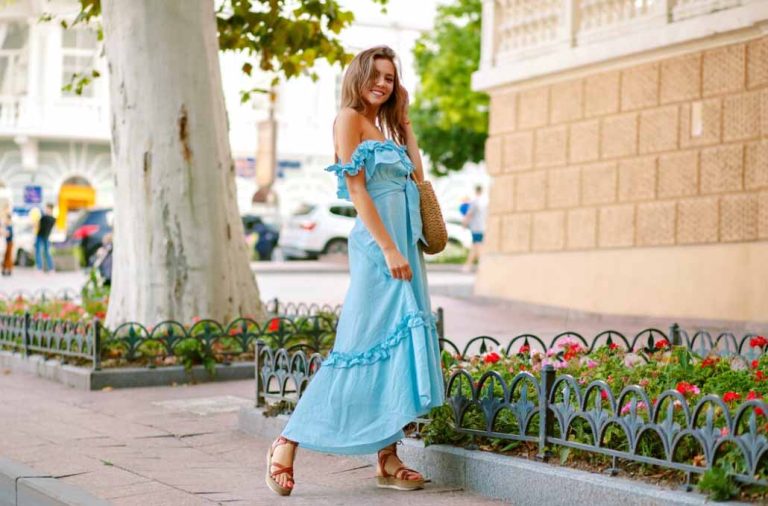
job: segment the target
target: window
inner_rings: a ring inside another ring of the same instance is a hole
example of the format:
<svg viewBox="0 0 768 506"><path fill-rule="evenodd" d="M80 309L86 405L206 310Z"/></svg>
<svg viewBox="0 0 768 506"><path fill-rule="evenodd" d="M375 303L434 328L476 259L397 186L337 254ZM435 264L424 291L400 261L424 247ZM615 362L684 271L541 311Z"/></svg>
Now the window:
<svg viewBox="0 0 768 506"><path fill-rule="evenodd" d="M71 28L62 30L62 87L74 81L72 76L76 76L74 82L75 84L81 75L90 75L95 68L98 46L97 34L94 30L82 28ZM88 97L94 97L94 87L92 83L87 86L83 87L81 96ZM69 91L62 90L63 96L77 96L74 89Z"/></svg>
<svg viewBox="0 0 768 506"><path fill-rule="evenodd" d="M26 22L12 22L0 24L0 96L17 96L26 94L27 84L28 46L29 30Z"/></svg>
<svg viewBox="0 0 768 506"><path fill-rule="evenodd" d="M354 218L358 215L356 209L352 206L331 206L329 210L331 214L350 218Z"/></svg>

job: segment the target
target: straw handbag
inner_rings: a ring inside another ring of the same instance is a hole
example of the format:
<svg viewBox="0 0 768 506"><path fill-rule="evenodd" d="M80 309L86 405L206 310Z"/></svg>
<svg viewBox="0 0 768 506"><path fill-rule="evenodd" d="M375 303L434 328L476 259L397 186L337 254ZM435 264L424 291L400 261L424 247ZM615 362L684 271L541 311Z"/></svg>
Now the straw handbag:
<svg viewBox="0 0 768 506"><path fill-rule="evenodd" d="M439 204L430 182L426 180L422 182L415 182L420 194L420 209L421 213L424 238L428 244L422 246L422 250L428 254L435 254L444 250L446 246L448 238L445 224Z"/></svg>

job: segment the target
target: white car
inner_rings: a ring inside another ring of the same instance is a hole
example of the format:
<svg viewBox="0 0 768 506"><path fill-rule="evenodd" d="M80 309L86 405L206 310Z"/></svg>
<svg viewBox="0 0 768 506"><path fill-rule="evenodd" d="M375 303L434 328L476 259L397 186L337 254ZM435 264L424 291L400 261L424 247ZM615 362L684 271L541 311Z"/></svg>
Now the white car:
<svg viewBox="0 0 768 506"><path fill-rule="evenodd" d="M357 212L351 203L344 201L333 201L325 204L302 204L298 210L284 223L281 231L278 245L286 259L295 258L316 258L321 254L340 253L347 254L347 239L354 223Z"/></svg>
<svg viewBox="0 0 768 506"><path fill-rule="evenodd" d="M284 225L280 233L279 245L286 259L295 258L316 258L322 254L347 254L347 239L353 227L357 213L353 205L347 201L338 200L323 204L303 204ZM450 245L467 249L471 247L471 232L462 226L460 220L448 219L446 225Z"/></svg>

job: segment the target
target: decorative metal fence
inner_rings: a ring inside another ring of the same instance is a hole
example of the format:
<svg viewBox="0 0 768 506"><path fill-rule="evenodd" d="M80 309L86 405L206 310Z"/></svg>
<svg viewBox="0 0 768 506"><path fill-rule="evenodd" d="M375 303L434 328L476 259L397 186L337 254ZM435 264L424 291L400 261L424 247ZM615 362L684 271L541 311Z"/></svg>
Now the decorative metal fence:
<svg viewBox="0 0 768 506"><path fill-rule="evenodd" d="M731 331L724 331L714 334L707 330L688 331L673 323L668 331L655 328L648 328L629 336L617 330L605 330L588 339L578 332L566 331L558 334L548 340L537 335L528 333L515 336L509 339L504 346L499 338L484 335L472 338L461 348L447 339L441 339L441 347L459 357L467 357L477 354L482 354L492 349L502 351L507 355L517 354L521 350L546 352L557 347L558 343L569 340L577 340L590 352L604 345L617 346L627 351L633 352L654 350L660 343L665 342L675 346L684 345L690 350L700 355L706 355L713 351L722 356L740 355L748 361L758 357L762 353L749 345L750 341L759 335L752 332L747 332L740 336Z"/></svg>
<svg viewBox="0 0 768 506"><path fill-rule="evenodd" d="M242 360L244 354L256 353L256 342L271 349L282 349L289 353L301 352L319 354L328 351L333 345L341 305L286 303L275 298L264 303L268 318L263 324L248 318L239 318L226 324L210 320L201 320L188 325L170 319L149 327L137 322L124 323L112 331L105 329L98 318L83 322L74 322L33 315L29 312L20 314L0 314L0 348L28 355L32 353L89 363L96 370L102 368L102 359L117 357L127 363L150 357L170 357L178 354L179 348L191 343L198 347L201 357L216 357L217 361L226 364L238 357ZM51 292L41 291L25 295L37 301L57 300L67 292ZM436 311L438 330L444 329L442 307ZM25 296L19 292L10 295L7 300L13 301Z"/></svg>
<svg viewBox="0 0 768 506"><path fill-rule="evenodd" d="M553 445L606 456L612 460L612 471L616 471L619 459L658 466L683 472L689 487L692 475L711 469L726 448L735 448L740 459L732 475L745 484L768 485L765 480L756 476L760 467L768 464L768 440L758 428L758 417L768 413L768 404L759 399L748 400L731 409L718 395L707 395L691 405L679 391L669 390L653 399L638 385L627 386L617 393L604 380L581 385L571 375L557 374L551 365L544 365L539 378L528 372L520 372L507 382L495 371L487 372L477 381L465 370L456 370L446 380L446 403L450 408L457 432L475 437L484 437L538 444L538 458L545 459ZM576 339L590 352L604 345L630 351L655 351L659 346L684 345L690 350L705 355L714 352L721 356L739 356L746 362L766 352L766 346L752 346L753 332L737 337L733 332L723 332L714 337L707 331L687 332L675 324L668 333L658 329L646 329L630 337L613 330L602 332L589 340L574 332L563 332L553 337L547 347L544 339L531 333L513 337L503 348L499 339L489 336L479 336L470 340L462 349L448 339L440 338L441 348L463 359L474 350L483 355L493 349L505 351L506 355L558 349L558 343L566 339ZM322 364L322 355L301 350L274 349L260 344L256 359L256 407L271 402L284 402L289 412ZM589 444L570 438L576 430L590 434ZM649 443L660 451L648 454ZM692 455L704 455L704 460L695 461Z"/></svg>
<svg viewBox="0 0 768 506"><path fill-rule="evenodd" d="M758 399L748 400L732 410L718 395L706 395L692 406L678 390L667 390L652 401L643 389L636 385L626 386L617 395L604 381L595 381L582 387L571 375L557 375L550 364L542 368L540 380L528 372L518 373L508 384L497 372L489 371L475 381L465 369L456 371L447 379L446 400L451 409L456 431L473 436L538 443L537 458L544 459L549 456L548 448L554 445L605 456L612 459L611 471L617 471L618 459L653 465L686 473L686 485L690 487L692 474L700 474L713 467L726 449L735 447L737 457L732 475L741 483L767 486L768 480L756 477L768 454L768 440L758 429L758 417L768 412L768 404ZM577 432L588 434L588 443L571 438ZM703 460L696 460L695 455L703 455Z"/></svg>

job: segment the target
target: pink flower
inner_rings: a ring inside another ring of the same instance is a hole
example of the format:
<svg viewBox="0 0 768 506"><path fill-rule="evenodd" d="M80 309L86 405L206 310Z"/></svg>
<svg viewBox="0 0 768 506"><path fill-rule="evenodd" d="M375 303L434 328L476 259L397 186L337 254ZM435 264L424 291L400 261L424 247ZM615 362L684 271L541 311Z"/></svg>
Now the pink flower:
<svg viewBox="0 0 768 506"><path fill-rule="evenodd" d="M623 362L626 367L632 368L643 363L644 362L643 358L639 355L634 353L629 353L625 355Z"/></svg>
<svg viewBox="0 0 768 506"><path fill-rule="evenodd" d="M729 431L728 427L722 427L720 431L720 435L721 437L725 437L729 435L730 432Z"/></svg>
<svg viewBox="0 0 768 506"><path fill-rule="evenodd" d="M635 406L636 408L636 412L639 412L647 409L647 404L643 401L638 401L640 402L636 402ZM630 413L631 409L631 402L627 402L622 408L620 413L623 415Z"/></svg>

